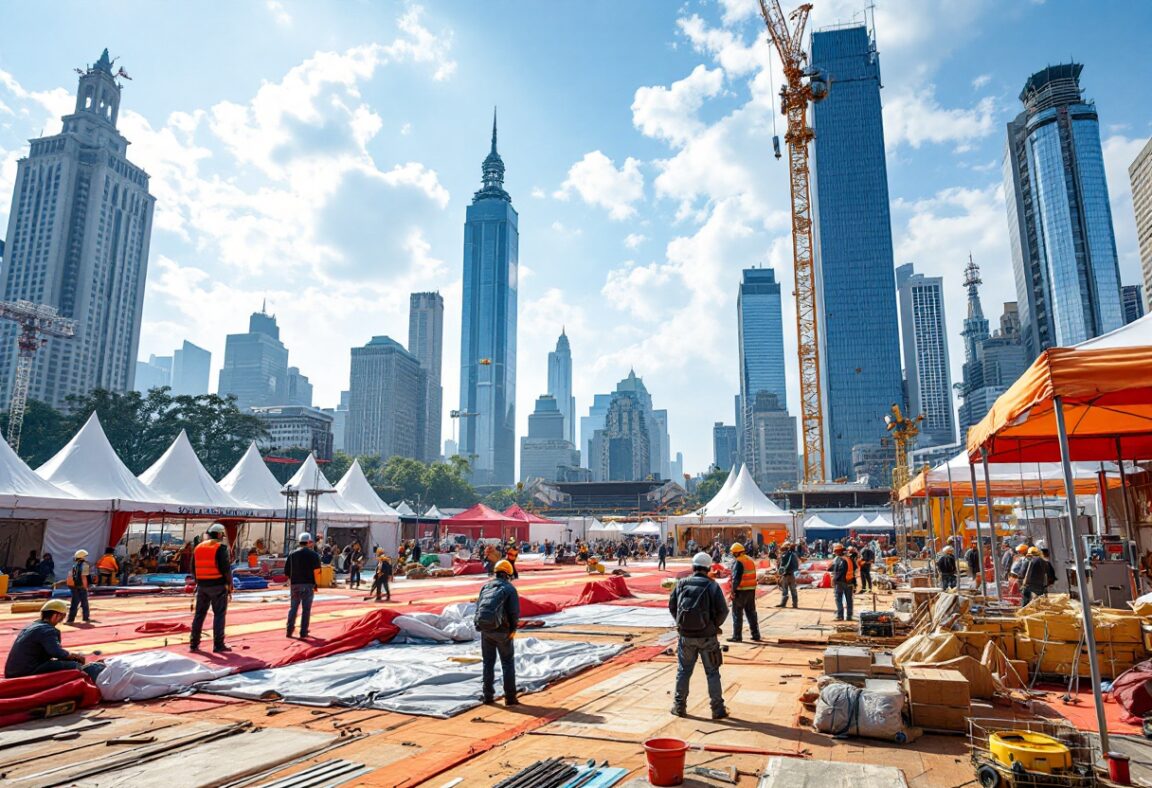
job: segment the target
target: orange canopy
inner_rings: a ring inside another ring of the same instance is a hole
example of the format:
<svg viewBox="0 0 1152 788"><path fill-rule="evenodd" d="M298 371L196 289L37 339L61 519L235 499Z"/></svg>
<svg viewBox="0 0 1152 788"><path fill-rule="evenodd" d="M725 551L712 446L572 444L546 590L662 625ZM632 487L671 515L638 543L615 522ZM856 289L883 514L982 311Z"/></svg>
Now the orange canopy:
<svg viewBox="0 0 1152 788"><path fill-rule="evenodd" d="M989 462L1053 462L1061 460L1054 411L1055 397L1062 398L1071 460L1116 460L1119 456L1131 460L1152 459L1152 344L1101 348L1094 340L1077 347L1048 349L994 404L984 419L969 430L967 444L969 456L977 460L982 446L988 451Z"/></svg>
<svg viewBox="0 0 1152 788"><path fill-rule="evenodd" d="M1065 491L1061 463L1014 463L992 462L989 469L992 497L1009 498L1033 495L1048 495L1063 496ZM898 491L898 499L949 496L971 499L973 495L968 453L964 451L945 463L919 473ZM1079 495L1092 495L1099 491L1099 462L1076 462L1072 467L1075 493ZM1116 464L1110 462L1105 465L1107 488L1118 488L1121 483ZM982 463L976 461L977 484L975 490L977 496L984 499L987 495Z"/></svg>

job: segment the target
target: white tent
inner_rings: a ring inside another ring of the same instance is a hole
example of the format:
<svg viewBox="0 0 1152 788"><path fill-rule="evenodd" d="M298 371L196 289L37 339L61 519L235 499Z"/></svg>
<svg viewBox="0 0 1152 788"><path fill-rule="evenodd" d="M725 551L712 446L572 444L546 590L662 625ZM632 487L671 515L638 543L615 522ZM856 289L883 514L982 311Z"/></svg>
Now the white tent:
<svg viewBox="0 0 1152 788"><path fill-rule="evenodd" d="M894 527L891 518L882 513L878 513L871 522L871 527L889 528L887 529Z"/></svg>
<svg viewBox="0 0 1152 788"><path fill-rule="evenodd" d="M720 525L767 524L790 525L793 519L791 514L773 503L758 487L745 466L741 466L735 480L723 488L703 507L689 515L684 515L671 519L677 526L706 525Z"/></svg>
<svg viewBox="0 0 1152 788"><path fill-rule="evenodd" d="M401 516L407 516L409 517L416 516L416 512L405 501L401 501L393 507L396 513Z"/></svg>
<svg viewBox="0 0 1152 788"><path fill-rule="evenodd" d="M863 514L861 514L843 527L855 530L871 528L873 524L871 520Z"/></svg>
<svg viewBox="0 0 1152 788"><path fill-rule="evenodd" d="M278 516L284 516L285 498L282 493L281 486L266 465L253 441L245 453L229 473L219 482L219 486L236 500L245 505L264 510L271 510Z"/></svg>
<svg viewBox="0 0 1152 788"><path fill-rule="evenodd" d="M443 514L434 504L422 515L422 519L435 519L437 520L446 519L447 515Z"/></svg>
<svg viewBox="0 0 1152 788"><path fill-rule="evenodd" d="M652 520L647 520L637 525L630 533L630 535L637 536L663 536L663 529L661 525Z"/></svg>
<svg viewBox="0 0 1152 788"><path fill-rule="evenodd" d="M369 537L371 544L364 547L381 547L390 555L394 555L399 543L399 515L379 497L367 480L359 463L356 459L335 487L347 507L361 510L370 516Z"/></svg>
<svg viewBox="0 0 1152 788"><path fill-rule="evenodd" d="M294 490L303 494L299 502L300 508L304 508L306 496L310 493L318 497L317 509L318 517L320 525L331 525L339 523L366 523L370 518L369 511L346 501L334 485L329 482L320 469L313 454L310 453L297 471L284 487L285 491Z"/></svg>
<svg viewBox="0 0 1152 788"><path fill-rule="evenodd" d="M181 514L206 514L218 516L246 516L258 514L253 508L238 501L222 489L201 464L184 430L181 430L175 440L159 459L139 476L140 481L179 505ZM266 510L260 514L269 515Z"/></svg>

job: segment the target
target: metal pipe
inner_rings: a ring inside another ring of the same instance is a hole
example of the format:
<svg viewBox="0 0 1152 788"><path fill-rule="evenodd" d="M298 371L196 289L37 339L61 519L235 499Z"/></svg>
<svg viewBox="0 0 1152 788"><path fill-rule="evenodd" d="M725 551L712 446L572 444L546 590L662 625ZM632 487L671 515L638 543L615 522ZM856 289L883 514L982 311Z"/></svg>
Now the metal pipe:
<svg viewBox="0 0 1152 788"><path fill-rule="evenodd" d="M1075 492L1069 444L1061 396L1054 396L1054 409L1066 496L1067 516L1083 618L1083 630L1087 651L1102 754L1110 751L1106 715L1101 688L1101 677L1095 637L1091 601L1089 597L1082 541L1077 537L1075 521Z"/></svg>
<svg viewBox="0 0 1152 788"><path fill-rule="evenodd" d="M995 519L992 501L992 490L990 480L990 472L986 449L981 446L981 456L986 487L985 493L991 537L992 562L995 582L997 591L997 598L1001 593L1000 561L995 560L995 547L997 535L995 529Z"/></svg>
<svg viewBox="0 0 1152 788"><path fill-rule="evenodd" d="M952 540L954 543L957 533L955 494L953 488L953 483L950 462L946 462L945 465L948 479L949 501L950 518L952 530ZM961 538L961 546L964 544Z"/></svg>
<svg viewBox="0 0 1152 788"><path fill-rule="evenodd" d="M978 572L979 586L983 591L986 587L984 568L984 558L982 542L981 526L979 512L979 499L977 495L977 483L975 466L969 459L971 489L975 523L976 537L976 543L979 565Z"/></svg>
<svg viewBox="0 0 1152 788"><path fill-rule="evenodd" d="M1096 530L1097 534L1108 534L1111 532L1108 514L1107 487L1107 476L1102 460L1099 464L1097 475L1099 502L1098 510L1099 518Z"/></svg>

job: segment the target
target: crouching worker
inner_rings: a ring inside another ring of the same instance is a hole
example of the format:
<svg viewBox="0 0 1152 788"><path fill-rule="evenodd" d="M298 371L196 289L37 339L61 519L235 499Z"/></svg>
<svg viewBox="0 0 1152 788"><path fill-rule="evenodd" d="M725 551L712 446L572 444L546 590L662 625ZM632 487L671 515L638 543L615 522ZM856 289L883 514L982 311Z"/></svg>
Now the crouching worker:
<svg viewBox="0 0 1152 788"><path fill-rule="evenodd" d="M676 623L678 634L678 666L672 715L686 716L690 680L698 657L703 664L711 703L712 719L725 719L729 714L724 704L720 674L722 654L718 636L729 612L721 587L709 577L712 560L708 554L701 552L694 557L692 563L693 575L678 581L669 598L669 610Z"/></svg>
<svg viewBox="0 0 1152 788"><path fill-rule="evenodd" d="M25 627L19 632L9 652L5 666L5 678L16 678L67 670L81 670L94 680L105 667L100 661L85 665L86 657L82 654L64 650L59 626L68 613L68 605L61 600L50 600L43 605L40 612L40 620Z"/></svg>
<svg viewBox="0 0 1152 788"><path fill-rule="evenodd" d="M485 704L494 703L494 672L497 655L500 659L503 683L503 693L505 705L518 705L514 658L514 640L520 617L520 609L518 593L510 581L515 568L506 560L499 560L494 567L495 577L484 585L477 600L474 624L481 636L482 674L482 699Z"/></svg>

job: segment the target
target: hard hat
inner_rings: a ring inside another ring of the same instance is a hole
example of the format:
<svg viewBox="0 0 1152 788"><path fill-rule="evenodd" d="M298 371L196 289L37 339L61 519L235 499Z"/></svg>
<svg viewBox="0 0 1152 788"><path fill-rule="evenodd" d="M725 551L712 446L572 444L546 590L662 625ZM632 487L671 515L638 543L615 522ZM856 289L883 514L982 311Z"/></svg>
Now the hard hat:
<svg viewBox="0 0 1152 788"><path fill-rule="evenodd" d="M1015 550L1020 554L1026 554L1028 550L1028 546L1025 544L1020 544Z"/></svg>
<svg viewBox="0 0 1152 788"><path fill-rule="evenodd" d="M737 542L732 544L729 551L733 554L745 552L745 548L742 544Z"/></svg>
<svg viewBox="0 0 1152 788"><path fill-rule="evenodd" d="M513 566L508 560L501 560L495 565L494 570L497 573L513 574Z"/></svg>
<svg viewBox="0 0 1152 788"><path fill-rule="evenodd" d="M74 560L82 560L88 557L88 551L82 549L76 551L74 555Z"/></svg>
<svg viewBox="0 0 1152 788"><path fill-rule="evenodd" d="M1032 547L1027 550L1027 555L1032 557L1041 556L1041 551L1036 547Z"/></svg>
<svg viewBox="0 0 1152 788"><path fill-rule="evenodd" d="M215 537L222 537L226 535L226 529L221 523L214 523L208 528L206 533L210 536Z"/></svg>
<svg viewBox="0 0 1152 788"><path fill-rule="evenodd" d="M313 541L311 534L307 532L302 532L298 538L299 543L304 544Z"/></svg>
<svg viewBox="0 0 1152 788"><path fill-rule="evenodd" d="M790 541L786 541L782 543L781 548L784 549L793 547L793 543Z"/></svg>
<svg viewBox="0 0 1152 788"><path fill-rule="evenodd" d="M950 553L953 552L953 547L950 545L943 547L942 552L946 553Z"/></svg>
<svg viewBox="0 0 1152 788"><path fill-rule="evenodd" d="M845 547L841 544L837 543L833 545L833 552L843 552Z"/></svg>
<svg viewBox="0 0 1152 788"><path fill-rule="evenodd" d="M377 548L376 553L377 556L382 556L386 555L386 554L383 548Z"/></svg>
<svg viewBox="0 0 1152 788"><path fill-rule="evenodd" d="M712 565L712 558L708 553L700 552L693 557L692 563L693 567L709 569Z"/></svg>
<svg viewBox="0 0 1152 788"><path fill-rule="evenodd" d="M57 613L63 615L67 615L69 611L69 605L62 600L56 599L52 599L43 604L40 610L42 614L46 612Z"/></svg>

